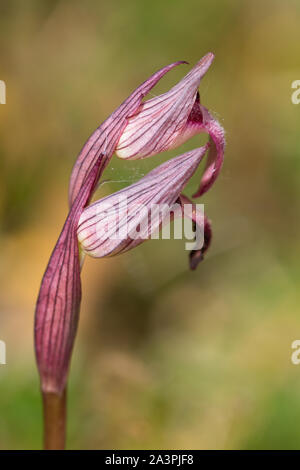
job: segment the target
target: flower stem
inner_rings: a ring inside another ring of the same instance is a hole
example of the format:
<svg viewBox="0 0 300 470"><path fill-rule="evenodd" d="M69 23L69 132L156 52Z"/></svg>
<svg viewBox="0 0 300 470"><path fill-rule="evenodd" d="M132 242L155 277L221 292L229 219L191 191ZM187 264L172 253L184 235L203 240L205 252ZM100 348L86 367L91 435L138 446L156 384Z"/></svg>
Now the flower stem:
<svg viewBox="0 0 300 470"><path fill-rule="evenodd" d="M42 392L43 400L44 424L44 450L62 450L65 448L66 432L66 388L61 395L47 392Z"/></svg>

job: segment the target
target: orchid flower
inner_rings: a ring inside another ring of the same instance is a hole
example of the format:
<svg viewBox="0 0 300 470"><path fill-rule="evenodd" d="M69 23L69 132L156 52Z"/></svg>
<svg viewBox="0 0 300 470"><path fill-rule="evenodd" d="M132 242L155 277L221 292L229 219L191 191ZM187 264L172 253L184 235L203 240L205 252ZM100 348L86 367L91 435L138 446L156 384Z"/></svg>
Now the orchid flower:
<svg viewBox="0 0 300 470"><path fill-rule="evenodd" d="M122 132L126 126L128 118L138 110L143 98L155 85L165 73L183 62L176 62L163 68L154 74L134 91L121 105L92 135L84 146L75 164L71 175L69 197L70 211L63 229L51 257L42 280L35 313L35 336L36 356L40 374L41 386L44 393L56 393L61 394L65 386L72 349L77 327L81 292L79 251L76 235L77 225L81 211L90 198L104 169L116 147ZM97 171L94 181L90 178L94 175L95 167ZM87 191L90 184L90 192Z"/></svg>
<svg viewBox="0 0 300 470"><path fill-rule="evenodd" d="M80 267L80 251L95 257L101 257L119 254L137 246L165 224L167 216L174 218L185 216L185 208L189 205L192 209L188 216L196 227L202 227L203 243L195 245L190 254L190 268L195 269L209 245L212 231L208 219L198 212L196 206L183 195L182 191L208 150L206 167L199 188L193 197L198 197L209 189L219 174L223 162L225 141L222 127L201 103L198 88L201 80L215 58L210 52L201 59L189 73L167 93L143 102L145 96L165 74L174 67L185 62L181 61L168 65L154 74L135 90L94 132L83 147L72 170L69 188L69 200L70 210L60 236L54 249L42 280L35 313L35 336L36 356L44 398L48 395L63 396L66 386L69 366L78 323L81 294ZM205 131L209 136L209 141L205 146L186 153L161 165L136 183L89 206L89 202L103 172L114 152L122 159L135 159L148 157L180 145L194 135ZM132 238L130 234L149 219L149 211L154 204L163 205L164 209L138 237ZM50 425L48 448L57 445L57 427ZM122 225L128 221L129 231L121 229L121 236L115 237L115 222ZM53 413L44 399L45 422ZM125 197L128 202L125 209L118 201L120 196ZM139 204L144 204L146 212L136 213ZM116 217L115 208L119 211ZM108 230L103 232L103 226Z"/></svg>

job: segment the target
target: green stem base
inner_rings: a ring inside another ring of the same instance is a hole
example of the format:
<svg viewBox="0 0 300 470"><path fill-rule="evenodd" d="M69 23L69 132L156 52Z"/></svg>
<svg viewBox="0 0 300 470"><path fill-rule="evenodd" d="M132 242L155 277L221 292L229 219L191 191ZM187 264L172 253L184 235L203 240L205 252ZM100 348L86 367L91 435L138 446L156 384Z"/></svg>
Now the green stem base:
<svg viewBox="0 0 300 470"><path fill-rule="evenodd" d="M65 389L61 395L53 393L42 392L43 400L44 426L44 450L62 450L65 448L66 434L66 391Z"/></svg>

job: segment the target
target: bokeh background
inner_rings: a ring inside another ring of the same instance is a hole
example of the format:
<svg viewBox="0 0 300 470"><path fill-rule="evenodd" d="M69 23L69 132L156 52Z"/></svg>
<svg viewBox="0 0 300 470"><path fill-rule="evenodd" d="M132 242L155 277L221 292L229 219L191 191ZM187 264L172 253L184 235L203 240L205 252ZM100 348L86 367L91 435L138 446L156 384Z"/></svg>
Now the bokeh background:
<svg viewBox="0 0 300 470"><path fill-rule="evenodd" d="M77 154L88 136L145 78L167 63L183 59L193 64L209 50L216 54L215 62L200 86L202 102L218 117L226 129L227 145L224 169L213 189L203 199L206 211L213 223L214 241L206 259L196 272L188 272L184 241L150 241L130 253L108 260L86 260L83 272L83 296L80 325L73 357L69 393L68 449L112 448L117 449L281 449L300 448L300 366L291 364L291 342L300 338L300 242L299 235L300 183L300 107L291 103L291 83L300 78L299 32L300 8L299 0L165 0L140 1L16 0L0 3L0 78L7 84L7 104L0 107L0 339L7 343L7 365L0 365L0 448L5 449L41 449L41 405L33 349L33 313L41 277L66 215L68 178ZM103 178L111 180L100 188L97 196L117 190L142 176L157 164L203 142L203 136L195 138L177 150L138 162L123 162L114 157ZM181 66L169 73L152 92L156 94L165 91L186 73L189 66ZM201 167L186 191L191 194L201 175Z"/></svg>

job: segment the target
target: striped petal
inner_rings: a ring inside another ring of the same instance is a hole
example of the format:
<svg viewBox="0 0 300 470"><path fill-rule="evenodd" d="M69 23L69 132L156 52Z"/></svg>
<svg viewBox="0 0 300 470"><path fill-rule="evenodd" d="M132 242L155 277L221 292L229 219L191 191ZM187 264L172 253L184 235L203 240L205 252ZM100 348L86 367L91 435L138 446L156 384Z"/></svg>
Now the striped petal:
<svg viewBox="0 0 300 470"><path fill-rule="evenodd" d="M205 107L197 103L196 103L195 107L197 111L202 113L203 119L203 130L208 133L210 137L210 141L211 145L209 150L206 164L206 168L202 177L199 189L193 196L195 198L200 196L207 192L216 180L222 167L224 158L225 142L225 135L223 127L219 123L209 112Z"/></svg>
<svg viewBox="0 0 300 470"><path fill-rule="evenodd" d="M42 280L35 312L35 344L36 356L41 382L41 387L44 392L62 393L65 386L72 350L77 328L81 295L79 252L77 236L77 226L82 211L88 202L98 180L101 158L99 158L85 180L72 206L61 233L52 254Z"/></svg>
<svg viewBox="0 0 300 470"><path fill-rule="evenodd" d="M122 133L127 124L129 117L138 111L140 107L143 98L157 83L168 71L178 65L186 62L182 61L178 61L163 68L154 74L135 90L92 134L83 147L73 168L70 180L69 191L69 202L71 206L79 192L83 182L87 174L93 166L101 154L100 177L104 169L108 163L116 147Z"/></svg>
<svg viewBox="0 0 300 470"><path fill-rule="evenodd" d="M129 159L133 159L144 158L178 146L194 135L204 130L202 123L202 119L190 119L193 108L198 96L198 88L201 80L210 66L214 58L213 53L207 53L196 65L181 81L168 92L149 100L142 104L139 110L129 121L119 140L116 153L120 158Z"/></svg>
<svg viewBox="0 0 300 470"><path fill-rule="evenodd" d="M79 241L84 252L96 258L114 255L130 250L147 239L158 230L185 186L197 168L208 148L209 144L205 146L186 153L162 164L137 182L126 188L96 202L84 209L80 218L77 232Z"/></svg>

